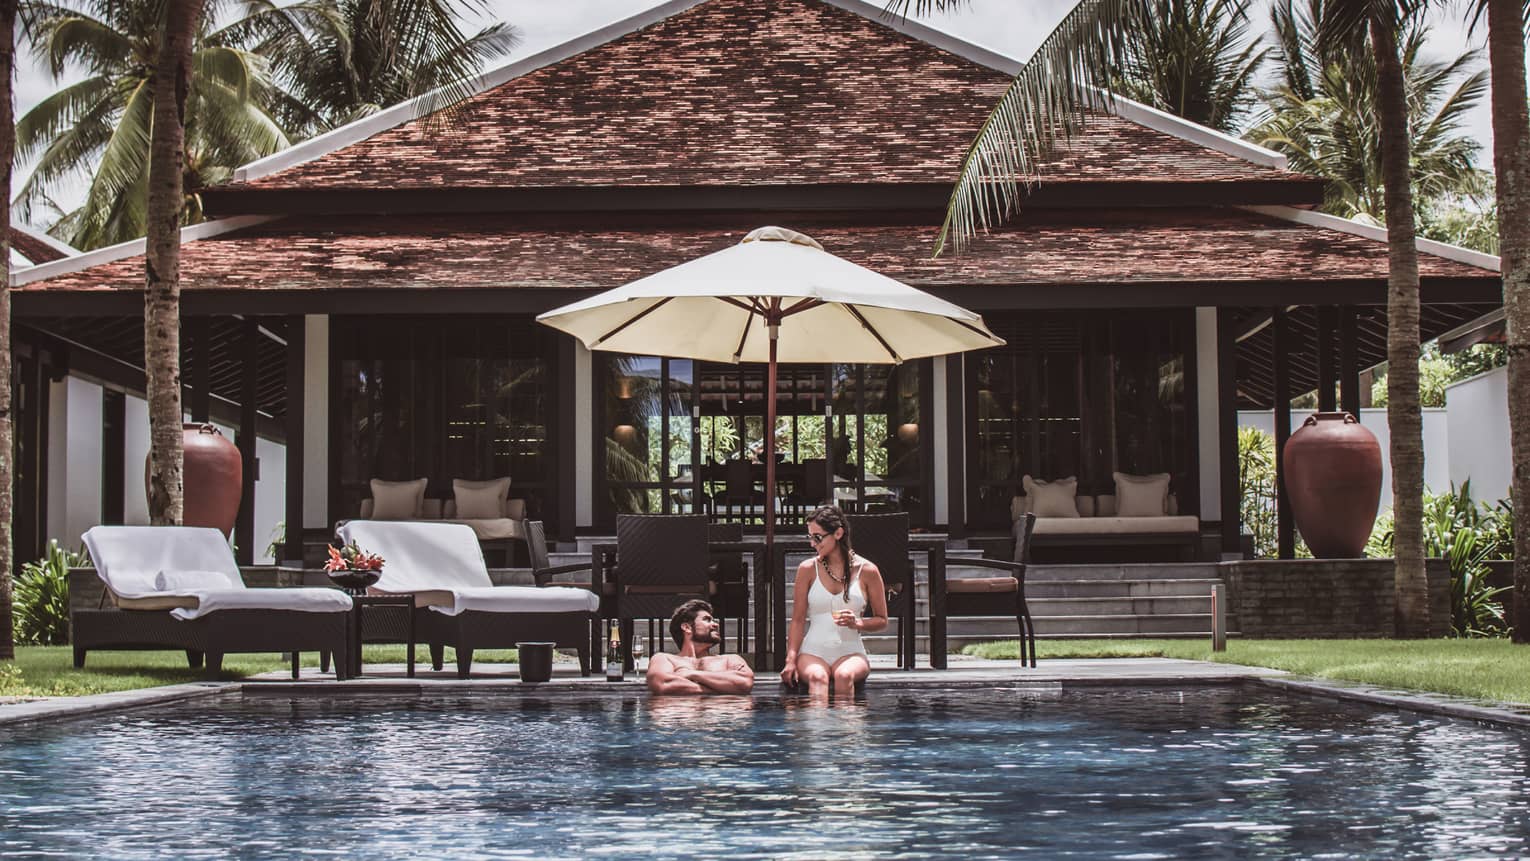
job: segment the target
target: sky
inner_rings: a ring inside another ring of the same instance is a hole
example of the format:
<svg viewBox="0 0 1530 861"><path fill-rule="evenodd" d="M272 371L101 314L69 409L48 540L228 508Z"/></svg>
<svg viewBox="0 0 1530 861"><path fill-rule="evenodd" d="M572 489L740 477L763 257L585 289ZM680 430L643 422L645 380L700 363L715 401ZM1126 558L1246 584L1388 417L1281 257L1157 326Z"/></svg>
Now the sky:
<svg viewBox="0 0 1530 861"><path fill-rule="evenodd" d="M520 59L636 13L661 4L662 0L487 0L487 19L470 23L476 27L499 19L515 25L523 41L504 62ZM931 26L1016 59L1027 58L1077 0L973 0L961 11L927 15L923 20ZM1458 4L1433 15L1430 46L1436 57L1453 56L1470 46L1482 48L1483 31L1472 40ZM15 97L18 117L59 86L40 65L19 57ZM1491 166L1491 129L1486 97L1470 116L1466 130L1484 143L1478 162L1484 169ZM84 180L60 195L60 203L67 207L77 205L85 188ZM1268 15L1261 0L1255 30L1267 29ZM14 180L18 187L30 171L30 165L21 165ZM1486 66L1485 51L1481 63Z"/></svg>

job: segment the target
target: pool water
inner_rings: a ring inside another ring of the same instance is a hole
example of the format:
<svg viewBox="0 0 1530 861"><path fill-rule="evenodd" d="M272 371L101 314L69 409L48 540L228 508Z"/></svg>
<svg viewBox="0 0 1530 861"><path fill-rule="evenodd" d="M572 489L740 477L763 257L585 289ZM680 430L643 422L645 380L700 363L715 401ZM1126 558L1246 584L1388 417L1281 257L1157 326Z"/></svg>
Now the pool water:
<svg viewBox="0 0 1530 861"><path fill-rule="evenodd" d="M1030 854L1039 858L1349 857L1512 857L1530 854L1530 733L1297 697L1255 687L1175 690L984 691L874 690L862 701L826 706L791 697L648 699L640 696L291 699L255 696L125 713L105 718L0 732L0 855L128 858L345 856L350 857L561 857L976 858Z"/></svg>

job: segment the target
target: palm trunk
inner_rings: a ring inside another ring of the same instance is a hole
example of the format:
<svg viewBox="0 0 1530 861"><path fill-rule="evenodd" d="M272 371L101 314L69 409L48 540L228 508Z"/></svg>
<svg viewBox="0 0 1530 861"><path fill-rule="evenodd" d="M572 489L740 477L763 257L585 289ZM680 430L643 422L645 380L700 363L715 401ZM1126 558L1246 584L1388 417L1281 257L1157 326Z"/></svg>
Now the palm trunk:
<svg viewBox="0 0 1530 861"><path fill-rule="evenodd" d="M1397 48L1395 23L1376 17L1370 22L1371 40L1376 62L1389 265L1388 284L1388 418L1393 492L1396 620L1396 635L1403 638L1427 637L1429 630L1429 605L1422 532L1423 450L1419 376L1420 296L1414 210L1411 191L1409 130L1404 78Z"/></svg>
<svg viewBox="0 0 1530 861"><path fill-rule="evenodd" d="M11 317L9 275L11 218L8 206L0 206L0 660L14 659L13 598L13 552L12 519L14 479L13 460L14 449L12 412ZM0 0L0 85L0 174L6 201L10 201L15 138L12 100L14 65L14 25L18 5L16 0Z"/></svg>
<svg viewBox="0 0 1530 861"><path fill-rule="evenodd" d="M1500 254L1508 345L1508 400L1513 468L1511 495L1514 505L1515 567L1512 599L1515 612L1514 643L1530 643L1530 204L1522 184L1530 181L1530 111L1527 106L1524 28L1520 0L1488 0L1488 36L1491 64L1491 101L1499 225Z"/></svg>
<svg viewBox="0 0 1530 861"><path fill-rule="evenodd" d="M181 387L179 353L180 227L184 205L182 178L184 163L184 112L191 79L192 45L204 0L176 0L167 5L165 27L153 78L153 113L147 209L145 324L145 360L150 426L150 458L149 515L154 525L178 525L183 520L183 460Z"/></svg>

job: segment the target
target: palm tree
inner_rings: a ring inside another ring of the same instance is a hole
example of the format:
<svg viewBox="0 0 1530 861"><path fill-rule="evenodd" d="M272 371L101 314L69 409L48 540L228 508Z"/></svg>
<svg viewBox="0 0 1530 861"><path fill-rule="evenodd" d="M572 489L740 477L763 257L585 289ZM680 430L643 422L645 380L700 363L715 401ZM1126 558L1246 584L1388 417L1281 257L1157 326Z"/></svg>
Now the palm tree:
<svg viewBox="0 0 1530 861"><path fill-rule="evenodd" d="M1293 169L1329 180L1323 211L1379 225L1384 213L1376 66L1370 54L1323 43L1322 23L1326 0L1307 0L1304 9L1291 0L1280 0L1271 11L1279 46L1280 83L1263 96L1272 115L1245 136L1286 155ZM1421 208L1451 197L1479 195L1488 189L1487 174L1474 166L1480 143L1461 131L1461 122L1486 93L1487 71L1470 72L1479 55L1474 50L1445 63L1422 59L1429 30L1414 19L1403 27L1401 54L1412 145L1411 173L1414 192Z"/></svg>
<svg viewBox="0 0 1530 861"><path fill-rule="evenodd" d="M1513 597L1515 621L1512 637L1515 643L1530 643L1530 200L1526 196L1530 167L1530 110L1527 106L1525 49L1526 21L1530 8L1523 0L1476 0L1477 15L1486 14L1493 90L1491 100L1499 230L1499 245L1508 346L1508 401L1513 469L1511 495L1514 505L1515 563Z"/></svg>
<svg viewBox="0 0 1530 861"><path fill-rule="evenodd" d="M185 164L184 123L191 86L197 29L204 0L174 0L166 5L162 36L149 87L153 114L148 173L145 316L145 359L150 426L149 516L154 525L180 525L183 517L183 450L179 336L180 262L180 233L185 207L181 175Z"/></svg>
<svg viewBox="0 0 1530 861"><path fill-rule="evenodd" d="M86 78L59 90L31 109L16 126L17 154L21 159L40 158L17 197L23 219L64 180L85 171L92 176L83 206L63 218L53 231L78 248L89 249L145 235L147 172L152 124L152 84L160 46L159 27L167 4L161 0L80 0L72 4L29 2L22 7L23 30L36 53L56 79L70 66L84 66ZM289 138L261 105L273 97L264 59L232 42L236 30L198 30L192 61L197 70L196 83L187 99L186 148L189 154L184 185L194 189L228 178L233 168L289 146ZM193 221L200 218L200 204L193 200L188 210Z"/></svg>
<svg viewBox="0 0 1530 861"><path fill-rule="evenodd" d="M1375 61L1389 258L1388 297L1388 361L1401 373L1389 374L1389 418L1395 518L1395 581L1398 635L1410 638L1427 634L1429 620L1422 531L1422 425L1418 389L1419 280L1411 184L1406 92L1396 35L1419 0L1330 0L1320 24L1329 44L1369 50ZM949 244L958 251L980 230L1014 215L1025 190L1035 181L1037 162L1061 139L1076 134L1086 121L1090 102L1107 101L1114 71L1127 67L1132 33L1147 28L1156 10L1152 0L1080 0L1019 71L979 130L962 162L936 246L937 255ZM922 13L946 5L933 0L887 0L890 14Z"/></svg>
<svg viewBox="0 0 1530 861"><path fill-rule="evenodd" d="M1248 9L1253 0L1154 0L1155 11L1147 26L1128 34L1128 62L1119 76L1118 93L1218 131L1233 132L1255 100L1252 81L1270 51L1260 47L1260 38L1248 38Z"/></svg>
<svg viewBox="0 0 1530 861"><path fill-rule="evenodd" d="M14 659L12 552L13 463L13 438L11 374L11 314L9 282L10 245L9 238L11 219L8 206L0 209L0 277L0 660ZM12 165L15 146L12 99L15 62L14 29L17 7L15 0L0 0L0 178L8 201L12 177Z"/></svg>
<svg viewBox="0 0 1530 861"><path fill-rule="evenodd" d="M250 4L254 12L238 29L241 42L271 60L284 95L275 107L288 128L316 134L423 94L437 93L420 111L428 114L455 104L475 92L475 79L485 62L505 54L520 41L517 32L505 23L494 24L469 37L457 28L460 17L487 9L484 0L304 0L283 6L272 0L258 0Z"/></svg>

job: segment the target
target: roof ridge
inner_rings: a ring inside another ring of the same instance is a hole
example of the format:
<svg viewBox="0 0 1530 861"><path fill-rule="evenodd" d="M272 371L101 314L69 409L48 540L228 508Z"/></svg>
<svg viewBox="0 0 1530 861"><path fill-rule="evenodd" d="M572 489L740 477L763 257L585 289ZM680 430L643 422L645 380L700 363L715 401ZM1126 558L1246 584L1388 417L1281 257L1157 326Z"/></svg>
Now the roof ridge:
<svg viewBox="0 0 1530 861"><path fill-rule="evenodd" d="M1329 214L1287 206L1271 205L1241 205L1240 209L1309 226L1329 229L1382 242L1388 242L1388 231L1384 228ZM1501 273L1501 257L1427 238L1416 238L1416 246L1419 252L1488 270Z"/></svg>

